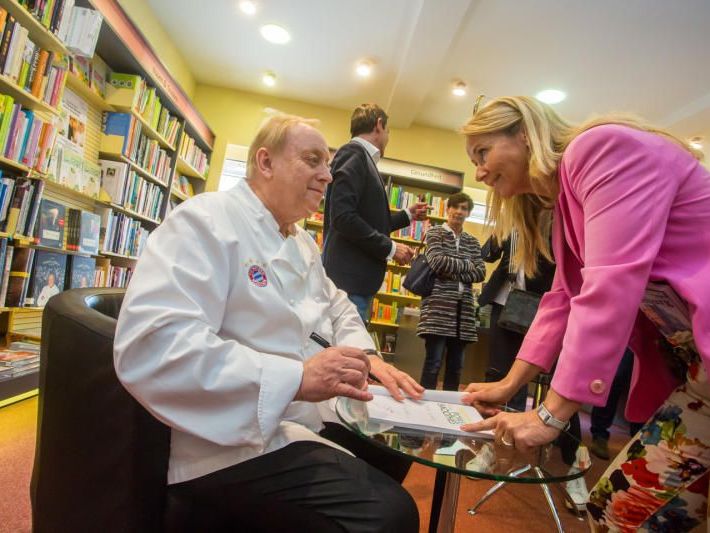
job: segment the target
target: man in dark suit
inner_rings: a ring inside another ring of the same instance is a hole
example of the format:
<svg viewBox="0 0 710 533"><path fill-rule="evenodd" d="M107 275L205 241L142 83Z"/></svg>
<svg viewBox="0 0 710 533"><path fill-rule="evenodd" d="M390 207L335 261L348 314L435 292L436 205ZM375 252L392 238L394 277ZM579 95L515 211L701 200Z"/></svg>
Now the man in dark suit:
<svg viewBox="0 0 710 533"><path fill-rule="evenodd" d="M426 203L418 203L406 210L391 213L384 182L375 165L383 154L389 139L388 115L376 104L362 104L355 109L351 118L351 140L337 151L331 164L332 184L328 187L325 197L323 262L326 272L338 288L344 290L355 305L364 322L368 320L371 301L383 282L387 261L391 259L401 264L408 264L413 256L413 250L404 244L393 241L389 236L391 232L409 225L412 220L426 219Z"/></svg>

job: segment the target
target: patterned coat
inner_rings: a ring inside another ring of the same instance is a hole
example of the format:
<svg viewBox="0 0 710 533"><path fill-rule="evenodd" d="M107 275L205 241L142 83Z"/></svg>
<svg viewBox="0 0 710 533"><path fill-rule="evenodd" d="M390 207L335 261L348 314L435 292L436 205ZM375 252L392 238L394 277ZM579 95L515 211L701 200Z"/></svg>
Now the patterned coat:
<svg viewBox="0 0 710 533"><path fill-rule="evenodd" d="M455 235L447 224L431 227L426 236L426 248L425 255L430 266L438 274L432 294L422 300L420 321L416 330L419 336L430 334L452 337L457 337L457 309L459 297L459 281L463 283L461 321L458 336L462 341L477 342L477 330L474 311L474 304L471 283L483 281L485 277L485 265L482 259L479 240L464 231L460 237L459 248L457 252Z"/></svg>

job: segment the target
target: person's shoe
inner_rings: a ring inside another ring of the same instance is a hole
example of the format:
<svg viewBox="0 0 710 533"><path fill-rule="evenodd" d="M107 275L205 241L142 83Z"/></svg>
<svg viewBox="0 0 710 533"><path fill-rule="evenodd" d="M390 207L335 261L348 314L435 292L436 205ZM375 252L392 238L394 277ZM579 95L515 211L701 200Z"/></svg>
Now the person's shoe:
<svg viewBox="0 0 710 533"><path fill-rule="evenodd" d="M594 437L590 449L591 453L597 457L604 460L610 460L610 455L608 445L608 440L598 437Z"/></svg>
<svg viewBox="0 0 710 533"><path fill-rule="evenodd" d="M476 455L471 460L466 463L466 469L484 473L491 473L495 465L496 461L495 451L490 443L484 443ZM481 479L473 476L465 476L469 479L476 480Z"/></svg>
<svg viewBox="0 0 710 533"><path fill-rule="evenodd" d="M578 512L586 511L586 505L589 499L589 494L584 477L583 476L565 483L565 488ZM591 462L588 447L581 445L577 448L575 460L570 469L570 473L579 470L585 470L589 467ZM567 508L572 509L572 505L569 501L565 499L565 504Z"/></svg>

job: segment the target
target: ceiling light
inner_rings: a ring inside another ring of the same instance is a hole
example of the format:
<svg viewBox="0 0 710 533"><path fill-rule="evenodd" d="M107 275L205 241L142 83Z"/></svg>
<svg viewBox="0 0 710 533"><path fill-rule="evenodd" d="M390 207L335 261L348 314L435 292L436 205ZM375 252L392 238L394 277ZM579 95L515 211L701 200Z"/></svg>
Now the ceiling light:
<svg viewBox="0 0 710 533"><path fill-rule="evenodd" d="M271 87L275 86L276 82L276 75L272 72L268 72L264 73L262 77L262 81L266 86Z"/></svg>
<svg viewBox="0 0 710 533"><path fill-rule="evenodd" d="M566 93L562 91L555 89L548 89L540 91L536 95L537 99L544 103L551 104L556 104L566 99Z"/></svg>
<svg viewBox="0 0 710 533"><path fill-rule="evenodd" d="M239 3L239 7L241 11L247 15L251 16L255 14L257 9L255 2L248 0L244 0Z"/></svg>
<svg viewBox="0 0 710 533"><path fill-rule="evenodd" d="M289 42L291 37L287 30L282 27L275 24L267 24L262 26L260 30L262 36L268 41L272 43L279 44L284 44Z"/></svg>
<svg viewBox="0 0 710 533"><path fill-rule="evenodd" d="M363 77L369 77L372 73L374 67L372 62L368 60L362 60L357 63L356 68L356 72L358 76Z"/></svg>
<svg viewBox="0 0 710 533"><path fill-rule="evenodd" d="M452 87L452 94L458 97L462 97L466 95L467 93L467 85L462 81L455 81Z"/></svg>
<svg viewBox="0 0 710 533"><path fill-rule="evenodd" d="M689 139L689 145L693 148L697 150L702 150L703 148L703 138L701 137L694 137Z"/></svg>

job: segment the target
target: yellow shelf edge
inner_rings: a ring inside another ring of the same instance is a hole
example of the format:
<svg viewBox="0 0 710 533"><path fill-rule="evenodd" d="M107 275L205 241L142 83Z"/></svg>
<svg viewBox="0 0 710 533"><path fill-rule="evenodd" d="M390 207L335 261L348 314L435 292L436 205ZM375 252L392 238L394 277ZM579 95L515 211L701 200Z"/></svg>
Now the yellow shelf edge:
<svg viewBox="0 0 710 533"><path fill-rule="evenodd" d="M33 95L33 94L25 90L16 83L8 76L0 74L0 86L8 89L12 94L16 102L28 108L35 110L42 111L56 115L60 114L58 109L47 104ZM1 87L0 91L4 92Z"/></svg>

